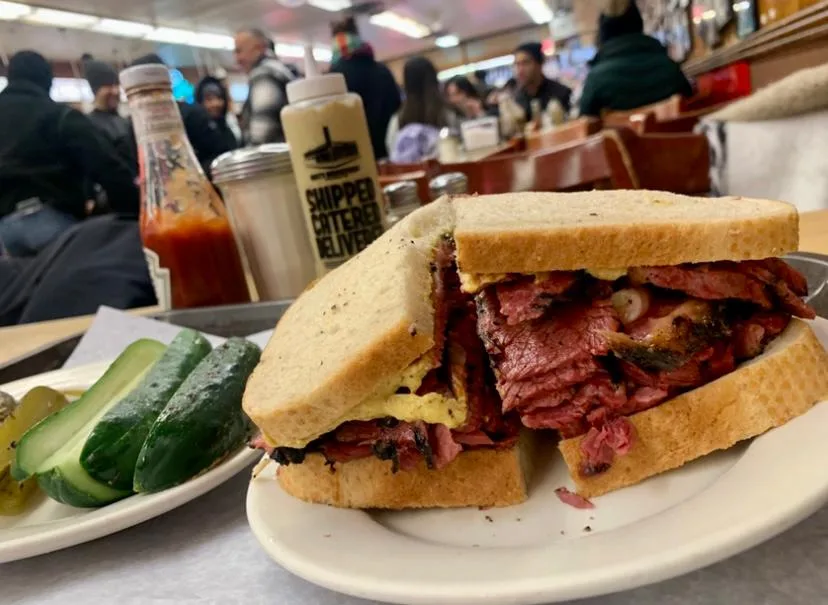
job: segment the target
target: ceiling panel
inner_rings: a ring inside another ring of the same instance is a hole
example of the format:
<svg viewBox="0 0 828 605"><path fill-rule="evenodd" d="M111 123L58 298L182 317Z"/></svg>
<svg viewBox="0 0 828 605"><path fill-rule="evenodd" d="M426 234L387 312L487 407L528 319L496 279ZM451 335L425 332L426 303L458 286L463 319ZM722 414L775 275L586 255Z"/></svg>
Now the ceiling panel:
<svg viewBox="0 0 828 605"><path fill-rule="evenodd" d="M287 8L274 0L40 0L38 4L49 7L97 14L102 16L140 21L161 25L221 33L231 33L243 27L256 26L271 32L276 40L282 42L312 42L318 45L330 44L329 24L338 15L308 6ZM531 24L529 17L514 0L384 0L384 6L421 22L442 33L454 33L464 40ZM0 50L7 55L22 47L40 48L52 58L75 59L83 52L89 51L102 56L118 55L133 47L144 51L153 46L147 43L112 39L111 48L102 51L99 47L106 46L106 37L95 41L88 33L64 32L56 37L54 28L37 28L23 25L0 23ZM358 18L363 37L373 44L379 58L384 59L433 49L433 39L415 40L394 32L371 25L366 15ZM559 0L558 7L571 6L572 0ZM185 56L193 54L176 48L175 54ZM97 50L86 49L84 45L88 40ZM357 0L356 4L362 4L366 0ZM225 61L229 55L221 54Z"/></svg>

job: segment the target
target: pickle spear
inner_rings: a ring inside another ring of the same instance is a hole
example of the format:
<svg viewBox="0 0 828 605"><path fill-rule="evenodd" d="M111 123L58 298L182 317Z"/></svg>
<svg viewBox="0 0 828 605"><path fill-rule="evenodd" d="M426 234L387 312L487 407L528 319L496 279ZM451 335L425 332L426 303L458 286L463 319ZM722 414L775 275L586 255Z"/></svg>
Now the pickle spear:
<svg viewBox="0 0 828 605"><path fill-rule="evenodd" d="M0 515L6 516L19 514L24 511L30 497L37 490L37 482L34 478L23 481L16 481L12 475L11 467L15 457L15 449L20 438L28 429L48 416L66 406L69 402L63 394L47 387L34 387L18 403L8 394L0 392Z"/></svg>

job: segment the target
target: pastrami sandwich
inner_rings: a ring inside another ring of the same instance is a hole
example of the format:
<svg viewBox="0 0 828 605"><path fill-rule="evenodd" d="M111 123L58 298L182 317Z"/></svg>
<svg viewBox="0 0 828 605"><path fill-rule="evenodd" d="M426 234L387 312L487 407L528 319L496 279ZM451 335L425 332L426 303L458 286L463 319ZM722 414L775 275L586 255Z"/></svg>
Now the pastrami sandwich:
<svg viewBox="0 0 828 605"><path fill-rule="evenodd" d="M798 248L798 217L792 205L776 202L733 198L705 199L642 191L599 192L564 194L517 194L440 200L412 214L355 259L332 272L299 298L281 321L245 391L244 408L261 430L264 444L280 464L279 483L297 498L341 506L391 508L513 504L525 499L533 430L552 429L561 437L560 449L580 494L589 497L632 484L768 430L803 413L828 392L828 356L804 320L815 314L800 298L808 292L804 277L777 257Z"/></svg>

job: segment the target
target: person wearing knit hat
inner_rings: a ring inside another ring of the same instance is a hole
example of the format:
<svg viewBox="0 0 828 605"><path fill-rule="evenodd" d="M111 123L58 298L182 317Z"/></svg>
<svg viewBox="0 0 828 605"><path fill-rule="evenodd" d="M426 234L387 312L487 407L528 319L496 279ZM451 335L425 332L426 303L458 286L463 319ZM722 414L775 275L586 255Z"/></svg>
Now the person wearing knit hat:
<svg viewBox="0 0 828 605"><path fill-rule="evenodd" d="M228 115L232 115L231 108L231 101L228 89L224 85L217 77L207 76L198 83L195 93L196 102L203 107L209 115L219 134L228 146L235 149L241 145L241 132L235 133L228 120Z"/></svg>
<svg viewBox="0 0 828 605"><path fill-rule="evenodd" d="M132 166L137 167L137 159L133 154L130 142L131 128L129 121L118 113L121 92L118 79L118 75L114 68L103 62L94 60L90 58L83 62L84 75L94 95L93 108L88 117L110 140L125 160Z"/></svg>
<svg viewBox="0 0 828 605"><path fill-rule="evenodd" d="M108 196L111 209L121 214L137 216L139 205L139 191L135 184L135 174L120 157L109 141L81 112L52 100L49 94L52 82L52 70L46 58L33 51L20 51L11 58L8 68L8 85L0 94L0 131L3 135L0 147L0 239L11 256L33 256L50 244L75 223L86 218L90 183L98 183Z"/></svg>
<svg viewBox="0 0 828 605"><path fill-rule="evenodd" d="M549 103L553 100L557 100L566 113L570 112L572 92L570 88L554 80L547 78L542 71L546 58L540 43L530 42L518 46L514 54L515 75L518 85L518 90L515 100L522 108L528 121L533 118L532 111L533 101L539 101L541 111L545 111Z"/></svg>
<svg viewBox="0 0 828 605"><path fill-rule="evenodd" d="M687 96L692 95L692 87L678 65L669 56L659 41L643 33L643 19L635 2L630 0L606 0L599 18L598 37L598 51L591 64L591 68L584 85L580 101L580 115L600 117L603 112L613 110L630 110L664 100L676 94Z"/></svg>

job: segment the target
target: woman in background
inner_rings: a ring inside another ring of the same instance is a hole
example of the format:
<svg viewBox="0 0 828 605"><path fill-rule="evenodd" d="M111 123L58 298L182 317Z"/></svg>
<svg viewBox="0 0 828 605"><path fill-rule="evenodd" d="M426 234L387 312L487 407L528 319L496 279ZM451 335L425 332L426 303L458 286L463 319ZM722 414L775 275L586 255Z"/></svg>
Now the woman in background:
<svg viewBox="0 0 828 605"><path fill-rule="evenodd" d="M635 3L630 0L607 0L599 19L599 50L593 61L580 97L580 115L599 117L604 110L630 110L664 100L675 94L689 96L693 93L691 86L678 65L669 56L659 41L643 33L643 19Z"/></svg>
<svg viewBox="0 0 828 605"><path fill-rule="evenodd" d="M449 102L464 119L476 119L492 115L496 115L496 111L490 112L487 108L483 99L480 95L478 88L467 78L463 76L455 76L449 80L446 86L446 94Z"/></svg>
<svg viewBox="0 0 828 605"><path fill-rule="evenodd" d="M227 121L230 104L229 92L218 78L211 76L207 76L198 83L195 96L196 102L206 110L212 123L228 149L234 149L240 147L240 140L237 134L233 132Z"/></svg>
<svg viewBox="0 0 828 605"><path fill-rule="evenodd" d="M393 116L389 124L386 140L386 144L390 152L390 160L395 163L410 163L419 162L436 156L438 152L439 130L446 127L457 128L457 119L443 99L434 65L424 57L414 57L406 62L404 69L404 81L405 99L399 112Z"/></svg>

